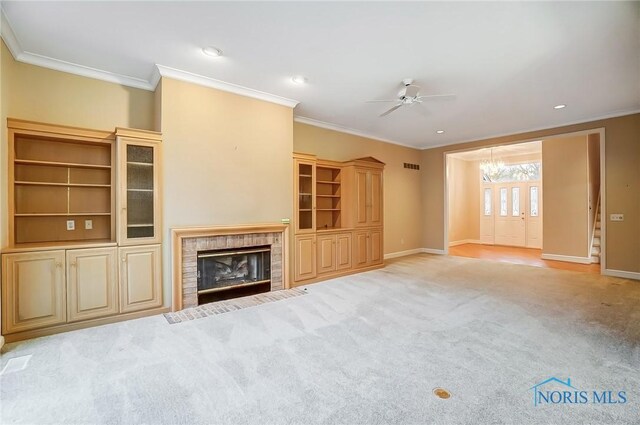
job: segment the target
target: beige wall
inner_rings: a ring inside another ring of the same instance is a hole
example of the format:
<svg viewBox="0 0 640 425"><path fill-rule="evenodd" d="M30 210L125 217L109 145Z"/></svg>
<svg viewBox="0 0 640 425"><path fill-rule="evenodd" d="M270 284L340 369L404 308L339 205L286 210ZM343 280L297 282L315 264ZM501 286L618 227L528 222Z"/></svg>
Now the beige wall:
<svg viewBox="0 0 640 425"><path fill-rule="evenodd" d="M6 117L104 130L114 130L116 126L129 127L144 129L153 129L153 92L125 87L120 85L52 70L18 62L14 60L3 41L1 45L2 91L2 129L1 144L2 148L0 161L2 194L1 210L7 211L6 189L7 184L6 166L7 160L7 140ZM7 218L3 213L2 220L1 246L7 246Z"/></svg>
<svg viewBox="0 0 640 425"><path fill-rule="evenodd" d="M421 235L422 231L422 203L420 187L422 170L405 169L403 163L420 164L421 155L419 150L404 147L353 135L295 122L294 127L294 152L314 154L323 159L345 161L362 157L371 156L385 163L384 176L384 248L385 254L414 249L422 247Z"/></svg>
<svg viewBox="0 0 640 425"><path fill-rule="evenodd" d="M449 181L448 179L449 201L448 211L449 217L449 242L455 242L467 240L472 240L476 241L480 239L480 209L481 205L480 192L480 184L479 161L468 161L451 157L449 159Z"/></svg>
<svg viewBox="0 0 640 425"><path fill-rule="evenodd" d="M626 116L531 132L424 150L422 154L422 183L423 199L430 201L424 203L423 247L439 250L444 249L444 153L448 151L465 150L486 146L514 143L519 141L543 139L550 136L605 127L606 137L605 179L606 213L625 213L624 222L607 222L607 268L620 271L640 272L640 166L640 113Z"/></svg>
<svg viewBox="0 0 640 425"><path fill-rule="evenodd" d="M566 256L581 257L589 257L589 240L588 183L588 162L587 135L583 136L545 139L542 146L543 176L543 202L544 208L543 231L543 253Z"/></svg>
<svg viewBox="0 0 640 425"><path fill-rule="evenodd" d="M169 302L171 289L169 229L176 227L203 225L223 225L277 222L292 215L293 169L292 161L293 143L293 109L283 106L179 81L163 78L161 89L161 130L163 134L163 171L164 269L165 303Z"/></svg>

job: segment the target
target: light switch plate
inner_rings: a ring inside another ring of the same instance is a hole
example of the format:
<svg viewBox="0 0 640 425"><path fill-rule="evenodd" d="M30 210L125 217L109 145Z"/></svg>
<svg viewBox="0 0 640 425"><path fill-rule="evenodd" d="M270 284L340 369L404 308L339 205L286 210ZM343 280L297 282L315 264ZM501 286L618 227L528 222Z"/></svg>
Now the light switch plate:
<svg viewBox="0 0 640 425"><path fill-rule="evenodd" d="M282 224L290 224L290 219L288 218L282 218L281 221Z"/></svg>
<svg viewBox="0 0 640 425"><path fill-rule="evenodd" d="M85 229L87 230L91 230L93 228L92 225L92 220L85 220Z"/></svg>
<svg viewBox="0 0 640 425"><path fill-rule="evenodd" d="M610 214L610 221L624 221L624 214Z"/></svg>
<svg viewBox="0 0 640 425"><path fill-rule="evenodd" d="M68 231L75 230L75 221L73 220L67 220L67 229Z"/></svg>

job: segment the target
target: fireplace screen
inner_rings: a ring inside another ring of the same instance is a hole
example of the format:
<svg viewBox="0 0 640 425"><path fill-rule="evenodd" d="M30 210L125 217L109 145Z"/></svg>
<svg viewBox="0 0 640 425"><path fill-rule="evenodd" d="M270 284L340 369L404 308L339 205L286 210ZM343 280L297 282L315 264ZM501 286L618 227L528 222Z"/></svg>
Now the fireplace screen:
<svg viewBox="0 0 640 425"><path fill-rule="evenodd" d="M198 294L205 294L243 286L263 284L270 282L270 246L265 246L239 249L198 252L197 262L197 276Z"/></svg>

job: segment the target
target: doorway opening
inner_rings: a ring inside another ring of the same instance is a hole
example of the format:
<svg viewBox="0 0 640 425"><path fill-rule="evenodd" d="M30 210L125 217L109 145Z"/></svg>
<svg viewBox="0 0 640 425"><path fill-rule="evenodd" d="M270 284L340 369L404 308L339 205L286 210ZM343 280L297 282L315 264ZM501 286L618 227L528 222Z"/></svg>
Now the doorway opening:
<svg viewBox="0 0 640 425"><path fill-rule="evenodd" d="M604 165L604 130L593 130L504 145L493 146L445 153L445 252L451 255L490 259L499 261L588 272L599 272L604 266L604 227L600 221L602 204L599 187L603 187L604 173L600 171Z"/></svg>

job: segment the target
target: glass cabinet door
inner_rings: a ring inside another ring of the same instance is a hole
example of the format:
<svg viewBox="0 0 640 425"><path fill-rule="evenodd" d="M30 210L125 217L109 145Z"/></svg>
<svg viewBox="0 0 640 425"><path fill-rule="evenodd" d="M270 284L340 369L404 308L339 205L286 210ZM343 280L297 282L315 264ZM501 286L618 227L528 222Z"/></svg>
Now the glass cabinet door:
<svg viewBox="0 0 640 425"><path fill-rule="evenodd" d="M315 202L315 165L311 163L295 161L296 173L297 178L296 185L296 230L301 232L308 231L314 231L315 211L314 212Z"/></svg>
<svg viewBox="0 0 640 425"><path fill-rule="evenodd" d="M127 179L127 208L126 212L127 218L127 238L146 238L154 236L154 181L153 176L154 172L153 153L153 148L148 146L127 145L126 153Z"/></svg>
<svg viewBox="0 0 640 425"><path fill-rule="evenodd" d="M157 144L125 140L121 140L120 150L121 176L120 188L121 192L120 200L121 204L120 244L130 244L155 243L159 242L158 211L158 183Z"/></svg>

